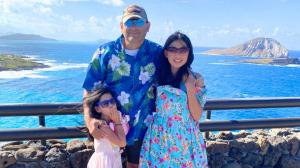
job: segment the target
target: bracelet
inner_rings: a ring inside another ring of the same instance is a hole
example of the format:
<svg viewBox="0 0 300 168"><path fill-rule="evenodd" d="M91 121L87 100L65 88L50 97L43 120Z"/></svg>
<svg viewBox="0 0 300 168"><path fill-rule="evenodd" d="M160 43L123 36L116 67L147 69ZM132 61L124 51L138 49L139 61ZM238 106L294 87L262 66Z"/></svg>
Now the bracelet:
<svg viewBox="0 0 300 168"><path fill-rule="evenodd" d="M118 126L119 125L123 125L120 123L114 123L114 125Z"/></svg>

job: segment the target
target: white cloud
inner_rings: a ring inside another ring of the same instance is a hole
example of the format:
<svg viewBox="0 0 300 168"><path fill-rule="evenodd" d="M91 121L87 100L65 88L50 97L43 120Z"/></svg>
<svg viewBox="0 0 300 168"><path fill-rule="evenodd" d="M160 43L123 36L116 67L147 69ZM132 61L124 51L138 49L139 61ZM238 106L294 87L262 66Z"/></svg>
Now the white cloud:
<svg viewBox="0 0 300 168"><path fill-rule="evenodd" d="M177 0L178 3L185 3L183 4L189 3L192 1L190 0Z"/></svg>
<svg viewBox="0 0 300 168"><path fill-rule="evenodd" d="M159 43L163 43L169 35L175 32L176 30L175 26L173 21L170 20L166 21L164 24L163 22L162 31L160 29L160 33L158 34L160 34Z"/></svg>
<svg viewBox="0 0 300 168"><path fill-rule="evenodd" d="M165 25L164 29L165 27L165 32L168 34L170 34L174 32L175 30L174 24L173 21L170 20L168 21L163 25Z"/></svg>
<svg viewBox="0 0 300 168"><path fill-rule="evenodd" d="M59 28L58 32L64 32L63 36L61 36L61 38L69 40L95 40L101 38L110 38L106 36L109 34L115 35L113 36L116 37L115 33L118 32L117 29L110 27L117 27L117 26L115 22L112 17L98 19L96 16L91 16L86 20L78 20L71 16L65 16L63 17L65 24L63 25L59 25Z"/></svg>
<svg viewBox="0 0 300 168"><path fill-rule="evenodd" d="M237 33L250 33L250 32L249 28L238 27L233 30L233 31Z"/></svg>
<svg viewBox="0 0 300 168"><path fill-rule="evenodd" d="M95 16L91 16L89 19L89 22L92 24L96 25L98 21L98 20Z"/></svg>
<svg viewBox="0 0 300 168"><path fill-rule="evenodd" d="M261 32L261 28L257 28L253 30L252 29L252 34L259 34Z"/></svg>
<svg viewBox="0 0 300 168"><path fill-rule="evenodd" d="M117 6L121 6L125 4L123 0L0 0L0 11L7 13L10 13L19 12L23 9L38 8L40 8L40 12L47 12L51 11L51 7L55 6L59 6L64 4L66 2L85 2L92 1L97 2L108 5Z"/></svg>
<svg viewBox="0 0 300 168"><path fill-rule="evenodd" d="M62 0L60 1L71 2L90 2L88 1L93 2L97 2L107 5L117 6L121 6L125 4L123 0Z"/></svg>
<svg viewBox="0 0 300 168"><path fill-rule="evenodd" d="M228 34L232 31L224 29L220 29L220 30L214 32L211 34L215 34L226 35Z"/></svg>
<svg viewBox="0 0 300 168"><path fill-rule="evenodd" d="M193 42L195 42L195 46L202 46L227 47L232 46L256 37L263 36L267 36L267 32L263 31L262 27L235 26L227 24L223 24L225 25L216 26L212 26L202 25L198 27L192 27L192 25L189 29L185 29L187 33L190 37Z"/></svg>
<svg viewBox="0 0 300 168"><path fill-rule="evenodd" d="M61 0L26 0L0 0L0 10L2 10L6 12L15 12L20 9L26 8L41 7L47 7L58 5L60 5L64 2Z"/></svg>
<svg viewBox="0 0 300 168"><path fill-rule="evenodd" d="M2 15L0 14L1 17L2 16L6 14L10 14L15 13L13 14L23 13L27 13L34 12L37 14L51 14L52 12L52 7L57 6L59 6L63 4L63 1L61 0L42 0L44 1L38 0L0 0L0 11L4 11L0 13L2 13Z"/></svg>
<svg viewBox="0 0 300 168"><path fill-rule="evenodd" d="M0 32L5 33L12 33L16 32L21 33L26 33L39 34L45 36L59 39L64 40L93 40L101 38L109 38L116 37L120 31L119 28L119 22L115 21L114 17L101 17L101 19L95 16L91 16L87 18L78 18L67 13L61 14L54 12L56 8L65 5L65 2L76 1L86 1L84 0L13 0L0 0ZM123 4L123 1L106 1L107 4L116 5Z"/></svg>
<svg viewBox="0 0 300 168"><path fill-rule="evenodd" d="M117 6L121 6L125 4L123 0L97 0L95 1L99 2L103 4Z"/></svg>
<svg viewBox="0 0 300 168"><path fill-rule="evenodd" d="M33 10L37 13L40 14L52 14L52 9L48 7L40 6L42 7L39 7Z"/></svg>
<svg viewBox="0 0 300 168"><path fill-rule="evenodd" d="M90 0L65 0L63 1L70 2L88 2Z"/></svg>
<svg viewBox="0 0 300 168"><path fill-rule="evenodd" d="M297 33L293 32L287 32L286 35L286 37L290 38L288 37L293 37L297 36Z"/></svg>
<svg viewBox="0 0 300 168"><path fill-rule="evenodd" d="M167 20L161 23L151 22L151 25L150 30L147 34L147 38L156 41L158 43L163 45L167 37L176 30L177 30L175 26L173 21L171 20Z"/></svg>
<svg viewBox="0 0 300 168"><path fill-rule="evenodd" d="M201 29L203 29L202 32L209 32L207 33L209 37L214 37L218 38L222 36L225 37L225 36L229 37L234 36L255 36L262 33L262 29L259 27L254 28L246 27L237 27L226 24L227 25L225 25L218 27L203 27L202 25Z"/></svg>
<svg viewBox="0 0 300 168"><path fill-rule="evenodd" d="M279 0L279 2L286 3L290 0Z"/></svg>
<svg viewBox="0 0 300 168"><path fill-rule="evenodd" d="M115 18L119 24L121 22L123 15L119 15L115 17Z"/></svg>
<svg viewBox="0 0 300 168"><path fill-rule="evenodd" d="M279 27L275 27L272 33L272 36L277 36L280 29Z"/></svg>

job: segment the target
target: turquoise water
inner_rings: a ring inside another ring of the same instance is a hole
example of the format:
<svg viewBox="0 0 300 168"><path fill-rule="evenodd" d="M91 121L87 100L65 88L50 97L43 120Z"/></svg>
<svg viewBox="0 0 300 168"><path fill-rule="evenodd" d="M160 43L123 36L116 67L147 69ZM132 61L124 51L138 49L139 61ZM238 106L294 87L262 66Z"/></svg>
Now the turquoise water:
<svg viewBox="0 0 300 168"><path fill-rule="evenodd" d="M85 75L87 66L93 53L99 44L93 43L57 42L26 42L22 41L16 42L0 41L0 53L6 53L26 55L36 58L52 67L40 70L13 72L0 72L0 104L13 103L34 103L57 102L77 102L81 101L82 95L82 90L81 86ZM216 56L208 56L200 53L208 49L207 48L195 47L195 59L192 66L195 71L199 72L204 76L206 85L208 89L208 99L227 98L249 98L272 97L295 97L300 96L300 65L281 66L259 65L231 62L224 62L224 60L232 60L245 59L240 57ZM300 117L300 108L286 108L282 109L262 109L214 111L212 115L213 119L219 120L265 118L295 117ZM38 117L0 117L0 128L29 128L38 126ZM46 126L75 126L83 123L81 115L68 115L67 117L63 116L46 116ZM300 51L289 51L293 57L300 57Z"/></svg>

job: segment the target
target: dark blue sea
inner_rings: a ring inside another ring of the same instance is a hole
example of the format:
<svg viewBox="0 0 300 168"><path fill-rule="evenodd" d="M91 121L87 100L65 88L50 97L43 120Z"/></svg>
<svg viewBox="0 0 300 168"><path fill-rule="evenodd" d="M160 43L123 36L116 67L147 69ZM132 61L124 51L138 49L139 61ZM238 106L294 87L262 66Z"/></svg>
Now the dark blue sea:
<svg viewBox="0 0 300 168"><path fill-rule="evenodd" d="M28 56L50 66L50 68L13 72L15 71L4 71L0 72L0 104L21 103L40 103L63 102L80 102L82 99L82 83L84 79L87 67L93 53L100 44L94 43L66 42L44 42L22 41L0 41L0 53L23 55ZM245 59L245 58L230 56L209 56L201 53L210 48L198 47L194 47L195 59L192 66L193 70L199 72L204 76L206 85L208 90L208 99L239 98L285 97L300 97L300 65L295 65L279 66L238 63L231 60ZM264 109L242 110L213 111L212 116L212 120L250 119L259 118L300 117L300 108L283 108L281 109ZM27 128L38 127L38 117L0 117L0 128ZM68 115L67 117L63 116L46 116L46 126L74 126L82 124L83 120L81 115ZM290 56L300 58L300 51L290 51Z"/></svg>

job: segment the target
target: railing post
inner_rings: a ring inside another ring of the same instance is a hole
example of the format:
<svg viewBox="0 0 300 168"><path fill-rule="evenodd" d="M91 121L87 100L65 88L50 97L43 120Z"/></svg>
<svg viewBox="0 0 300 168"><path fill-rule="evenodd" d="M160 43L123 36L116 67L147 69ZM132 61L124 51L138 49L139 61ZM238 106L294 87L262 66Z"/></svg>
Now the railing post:
<svg viewBox="0 0 300 168"><path fill-rule="evenodd" d="M206 113L206 120L210 120L211 118L211 110L207 110ZM206 131L205 134L205 139L209 139L209 131Z"/></svg>
<svg viewBox="0 0 300 168"><path fill-rule="evenodd" d="M45 116L43 115L39 115L39 127L45 127ZM45 146L46 144L46 140L41 140L41 144Z"/></svg>

